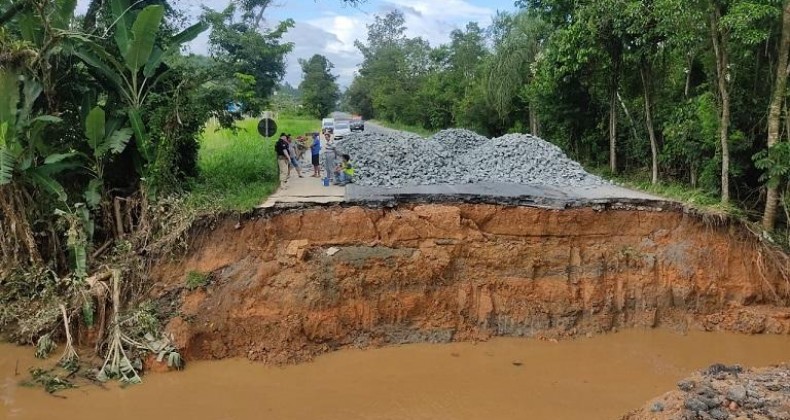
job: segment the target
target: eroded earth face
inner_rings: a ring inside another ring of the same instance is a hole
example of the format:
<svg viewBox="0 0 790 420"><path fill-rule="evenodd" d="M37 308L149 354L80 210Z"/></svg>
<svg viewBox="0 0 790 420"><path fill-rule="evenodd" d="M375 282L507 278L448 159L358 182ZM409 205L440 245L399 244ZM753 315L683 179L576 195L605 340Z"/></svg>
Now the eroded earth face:
<svg viewBox="0 0 790 420"><path fill-rule="evenodd" d="M246 222L235 230L236 219L221 223L214 229L195 233L188 256L153 268L157 297L175 296L176 313L168 327L189 359L212 359L238 356L275 363L301 361L333 349L401 343L477 340L492 336L563 337L608 331L616 328L664 326L684 331L690 329L785 333L790 329L788 310L767 305L787 286L759 254L752 240L679 211L596 210L589 208L558 211L523 207L466 204L460 205L402 205L394 208L326 207L278 212ZM206 273L212 279L206 288L193 292L181 291L188 272Z"/></svg>

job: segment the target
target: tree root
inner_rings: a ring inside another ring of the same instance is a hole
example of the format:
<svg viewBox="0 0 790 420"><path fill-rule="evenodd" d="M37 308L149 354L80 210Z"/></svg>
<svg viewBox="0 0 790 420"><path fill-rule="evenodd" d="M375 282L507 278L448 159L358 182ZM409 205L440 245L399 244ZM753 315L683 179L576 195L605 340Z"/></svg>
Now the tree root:
<svg viewBox="0 0 790 420"><path fill-rule="evenodd" d="M59 364L64 367L70 367L75 365L79 361L79 357L73 346L73 341L70 329L70 320L65 305L61 304L59 306L63 320L66 337L66 343L64 351L59 360Z"/></svg>
<svg viewBox="0 0 790 420"><path fill-rule="evenodd" d="M123 346L124 340L124 336L121 330L120 313L120 298L121 294L120 279L121 275L119 270L112 270L113 288L112 294L113 306L113 320L112 329L108 351L105 361L97 377L100 381L105 381L111 378L118 378L123 382L135 384L143 382L142 381L126 352Z"/></svg>

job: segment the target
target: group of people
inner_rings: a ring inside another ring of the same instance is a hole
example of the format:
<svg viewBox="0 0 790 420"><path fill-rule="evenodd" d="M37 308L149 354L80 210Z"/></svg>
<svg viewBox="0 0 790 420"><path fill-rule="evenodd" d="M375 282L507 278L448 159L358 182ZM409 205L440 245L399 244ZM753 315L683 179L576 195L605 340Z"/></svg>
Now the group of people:
<svg viewBox="0 0 790 420"><path fill-rule="evenodd" d="M340 162L337 162L337 153L330 133L325 133L325 143L323 147L319 133L313 133L309 147L306 138L301 136L294 140L290 134L282 133L275 144L275 151L277 155L281 185L287 183L293 169L300 178L303 177L299 162L304 152L309 148L311 155L311 163L313 167L313 177L321 178L321 159L323 155L323 166L326 172L326 179L336 185L346 185L354 180L354 168L349 154L342 154Z"/></svg>

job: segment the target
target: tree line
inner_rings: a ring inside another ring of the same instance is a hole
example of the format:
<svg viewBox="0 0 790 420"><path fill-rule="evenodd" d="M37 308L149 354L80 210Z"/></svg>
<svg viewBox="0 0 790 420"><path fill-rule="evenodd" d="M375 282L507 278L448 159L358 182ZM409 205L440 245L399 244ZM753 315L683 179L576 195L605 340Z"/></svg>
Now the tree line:
<svg viewBox="0 0 790 420"><path fill-rule="evenodd" d="M397 10L377 17L368 27L367 39L356 43L364 58L357 75L345 93L344 105L363 116L420 126L432 130L454 127L470 128L489 136L510 132L531 132L561 146L569 155L590 166L605 167L613 174L646 173L653 184L669 180L719 195L723 203L735 202L749 210L760 211L763 226L771 231L782 218L780 208L790 212L790 121L787 110L788 53L790 49L790 2L775 0L518 0L516 13L498 13L486 29L474 22L452 32L448 43L434 47L421 38L407 38L404 15Z"/></svg>

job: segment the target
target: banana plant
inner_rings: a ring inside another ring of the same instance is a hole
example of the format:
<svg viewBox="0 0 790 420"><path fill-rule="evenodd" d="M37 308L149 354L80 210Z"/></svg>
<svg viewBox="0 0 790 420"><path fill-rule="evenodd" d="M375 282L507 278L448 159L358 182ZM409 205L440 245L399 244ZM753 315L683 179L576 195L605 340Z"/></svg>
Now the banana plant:
<svg viewBox="0 0 790 420"><path fill-rule="evenodd" d="M74 49L74 54L102 78L110 83L127 107L126 112L136 140L137 147L145 162L151 162L155 155L155 146L149 137L141 113L149 92L168 71L160 71L167 55L177 50L183 43L191 41L208 28L204 22L195 24L169 39L162 39L159 34L165 11L161 5L153 5L145 7L134 16L128 0L111 0L110 5L115 22L114 31L114 39L121 56L119 59L88 37L77 37L80 45Z"/></svg>
<svg viewBox="0 0 790 420"><path fill-rule="evenodd" d="M63 171L79 167L78 152L57 152L50 149L44 138L44 131L48 125L61 122L59 118L49 115L33 115L33 104L42 92L42 86L32 79L22 76L17 72L9 68L0 68L0 185L5 185L15 181L36 186L52 194L60 201L66 202L67 197L64 187L52 177Z"/></svg>
<svg viewBox="0 0 790 420"><path fill-rule="evenodd" d="M92 152L91 160L95 178L90 181L87 189L84 194L86 203L92 208L97 206L101 200L101 194L100 190L103 184L105 159L110 154L119 154L124 151L133 134L133 130L127 127L121 128L122 121L118 119L107 120L105 110L99 106L95 106L87 115L85 122L85 135Z"/></svg>

